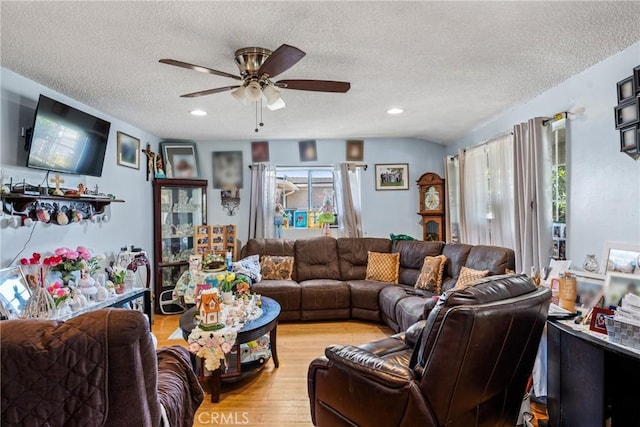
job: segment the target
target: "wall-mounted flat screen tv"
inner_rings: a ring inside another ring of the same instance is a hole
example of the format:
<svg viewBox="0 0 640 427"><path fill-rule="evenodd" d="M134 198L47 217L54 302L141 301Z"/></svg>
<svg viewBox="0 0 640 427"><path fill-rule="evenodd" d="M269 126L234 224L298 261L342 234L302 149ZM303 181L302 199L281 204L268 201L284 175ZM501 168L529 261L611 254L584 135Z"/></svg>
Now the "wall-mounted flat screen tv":
<svg viewBox="0 0 640 427"><path fill-rule="evenodd" d="M36 111L27 161L28 167L73 174L96 176L101 176L111 123L44 96L40 95Z"/></svg>

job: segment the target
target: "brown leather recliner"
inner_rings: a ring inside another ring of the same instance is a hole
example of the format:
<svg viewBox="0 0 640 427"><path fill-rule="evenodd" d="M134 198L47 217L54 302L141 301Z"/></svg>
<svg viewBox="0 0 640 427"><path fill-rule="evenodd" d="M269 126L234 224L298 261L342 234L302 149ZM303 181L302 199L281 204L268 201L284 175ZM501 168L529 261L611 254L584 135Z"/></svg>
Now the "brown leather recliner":
<svg viewBox="0 0 640 427"><path fill-rule="evenodd" d="M308 369L308 383L312 420L315 426L437 426L458 427L479 426L494 427L515 425L528 377L531 372L547 314L551 293L547 288L536 288L526 276L503 276L486 278L463 290L449 291L442 295L427 319L415 324L404 333L358 347L332 345L325 350L325 357L315 359Z"/></svg>

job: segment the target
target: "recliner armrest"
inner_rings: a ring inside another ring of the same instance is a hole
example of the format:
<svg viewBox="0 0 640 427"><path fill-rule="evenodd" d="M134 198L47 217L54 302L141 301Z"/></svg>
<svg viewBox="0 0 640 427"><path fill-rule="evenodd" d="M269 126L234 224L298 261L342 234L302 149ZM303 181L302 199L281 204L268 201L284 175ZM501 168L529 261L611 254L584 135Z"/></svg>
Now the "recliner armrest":
<svg viewBox="0 0 640 427"><path fill-rule="evenodd" d="M330 361L348 371L353 371L355 375L360 375L389 387L396 388L406 387L408 381L413 381L416 377L411 369L379 357L363 349L353 346L347 346L331 345L325 349L325 355Z"/></svg>
<svg viewBox="0 0 640 427"><path fill-rule="evenodd" d="M406 345L410 347L414 347L416 343L420 338L426 323L426 320L420 320L412 325L405 331L404 336L404 341Z"/></svg>

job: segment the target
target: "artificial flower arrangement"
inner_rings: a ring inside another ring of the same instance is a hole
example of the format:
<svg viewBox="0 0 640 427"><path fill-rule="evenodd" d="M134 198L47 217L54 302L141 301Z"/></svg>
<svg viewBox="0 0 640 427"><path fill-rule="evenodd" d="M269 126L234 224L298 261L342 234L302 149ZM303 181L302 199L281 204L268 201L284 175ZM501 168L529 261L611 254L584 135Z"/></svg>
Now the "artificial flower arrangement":
<svg viewBox="0 0 640 427"><path fill-rule="evenodd" d="M199 357L204 359L206 369L213 371L221 367L221 360L225 360L225 354L231 351L237 336L236 332L223 333L208 331L204 331L196 327L191 333L188 338L189 346L189 351Z"/></svg>
<svg viewBox="0 0 640 427"><path fill-rule="evenodd" d="M126 273L125 269L119 266L114 266L114 262L112 261L109 266L104 269L107 273L110 281L114 284L116 289L116 293L120 293L124 292L124 285Z"/></svg>
<svg viewBox="0 0 640 427"><path fill-rule="evenodd" d="M82 270L87 266L87 262L92 258L91 254L88 249L83 246L79 246L74 250L64 247L54 249L55 256L59 257L60 262L59 262L54 266L53 270L61 273L61 277L64 283L69 283L69 281L76 279L72 272Z"/></svg>
<svg viewBox="0 0 640 427"><path fill-rule="evenodd" d="M249 280L246 276L232 272L225 271L225 272L217 275L216 278L218 286L221 292L234 292L242 294L246 294L249 293Z"/></svg>
<svg viewBox="0 0 640 427"><path fill-rule="evenodd" d="M208 251L204 256L202 261L202 265L203 269L208 270L215 270L219 269L223 267L225 263L225 259L222 255L213 253Z"/></svg>
<svg viewBox="0 0 640 427"><path fill-rule="evenodd" d="M60 256L52 256L42 259L42 256L38 253L33 253L31 258L23 258L19 261L25 273L28 285L32 288L40 286L44 287L49 272L62 262Z"/></svg>
<svg viewBox="0 0 640 427"><path fill-rule="evenodd" d="M56 281L47 287L47 290L52 297L56 308L60 306L63 302L69 299L71 295L71 291L67 288L63 287L63 286L60 282Z"/></svg>

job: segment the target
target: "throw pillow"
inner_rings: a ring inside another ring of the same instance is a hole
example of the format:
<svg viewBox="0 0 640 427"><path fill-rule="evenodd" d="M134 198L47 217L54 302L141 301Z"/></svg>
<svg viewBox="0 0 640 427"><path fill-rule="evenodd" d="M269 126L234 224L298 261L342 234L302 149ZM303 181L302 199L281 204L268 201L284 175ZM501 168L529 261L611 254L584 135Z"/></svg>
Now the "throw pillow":
<svg viewBox="0 0 640 427"><path fill-rule="evenodd" d="M400 253L378 253L369 251L368 254L367 266L365 279L368 280L386 282L397 284L398 280Z"/></svg>
<svg viewBox="0 0 640 427"><path fill-rule="evenodd" d="M232 264L232 269L234 272L242 274L252 279L253 282L258 282L262 279L260 262L259 255L252 255L242 259Z"/></svg>
<svg viewBox="0 0 640 427"><path fill-rule="evenodd" d="M445 266L447 258L443 255L437 256L426 256L424 260L421 272L415 284L415 288L427 290L435 293L440 294L441 290Z"/></svg>
<svg viewBox="0 0 640 427"><path fill-rule="evenodd" d="M264 255L260 263L262 278L264 280L291 280L293 269L294 257L290 256L274 256Z"/></svg>
<svg viewBox="0 0 640 427"><path fill-rule="evenodd" d="M453 291L462 290L474 284L475 281L488 276L490 270L482 270L482 271L469 268L462 266L457 282L454 288L452 289Z"/></svg>

